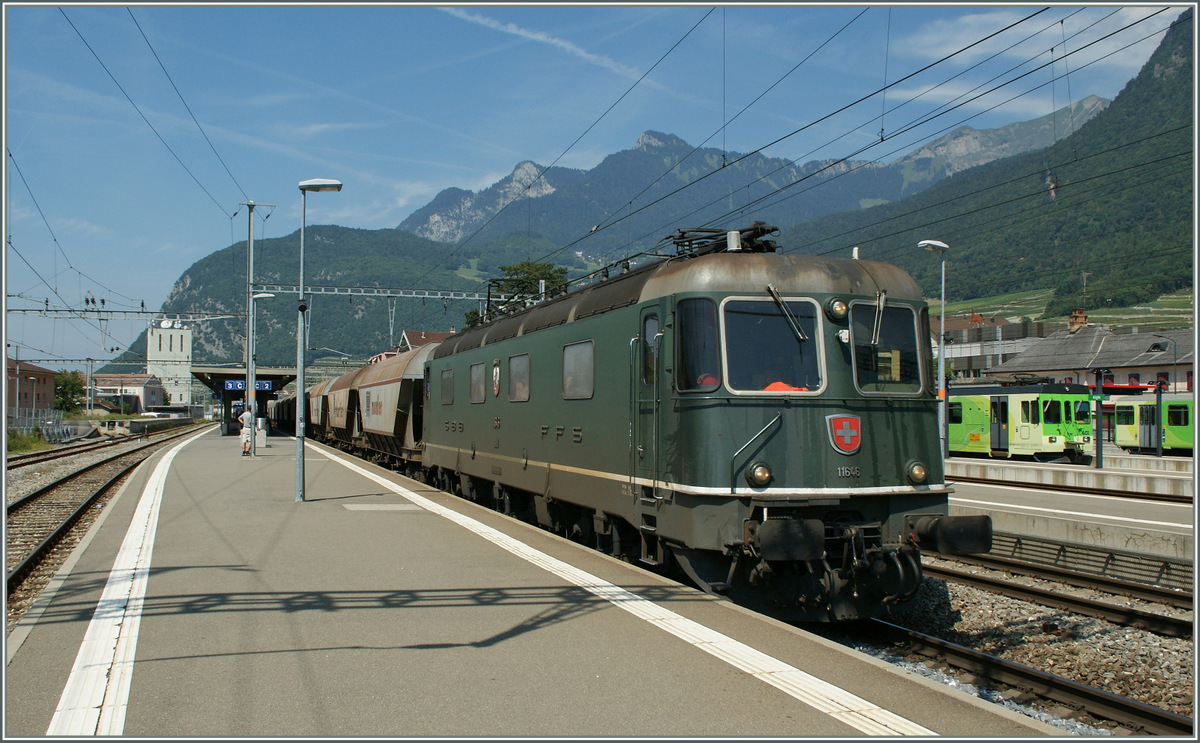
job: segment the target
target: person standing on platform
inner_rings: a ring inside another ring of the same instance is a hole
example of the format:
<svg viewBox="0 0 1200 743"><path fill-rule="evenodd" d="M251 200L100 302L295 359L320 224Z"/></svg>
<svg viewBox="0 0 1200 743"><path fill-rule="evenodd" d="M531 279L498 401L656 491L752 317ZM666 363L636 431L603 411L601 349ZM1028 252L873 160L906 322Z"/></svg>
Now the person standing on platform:
<svg viewBox="0 0 1200 743"><path fill-rule="evenodd" d="M238 417L241 424L241 430L240 434L241 438L242 456L246 457L250 456L251 437L254 431L254 416L251 410L247 409Z"/></svg>

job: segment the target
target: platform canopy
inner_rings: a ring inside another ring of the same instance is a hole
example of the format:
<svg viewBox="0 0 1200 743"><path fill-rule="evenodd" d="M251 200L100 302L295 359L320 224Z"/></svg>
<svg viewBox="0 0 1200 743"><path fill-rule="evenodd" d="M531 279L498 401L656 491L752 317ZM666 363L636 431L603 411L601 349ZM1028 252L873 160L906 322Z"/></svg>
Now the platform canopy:
<svg viewBox="0 0 1200 743"><path fill-rule="evenodd" d="M212 391L218 393L230 392L235 397L240 397L244 392L246 373L245 367L227 366L193 366L189 368L192 375ZM295 380L296 374L294 367L273 367L255 366L255 378L261 391L277 392Z"/></svg>

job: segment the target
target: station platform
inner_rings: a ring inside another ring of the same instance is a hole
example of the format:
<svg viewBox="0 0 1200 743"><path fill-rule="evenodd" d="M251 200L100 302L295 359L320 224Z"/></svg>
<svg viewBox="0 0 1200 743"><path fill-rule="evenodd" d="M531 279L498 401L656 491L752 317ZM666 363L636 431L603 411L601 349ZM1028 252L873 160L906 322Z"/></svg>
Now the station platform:
<svg viewBox="0 0 1200 743"><path fill-rule="evenodd" d="M253 457L241 457L239 443L210 429L151 457L125 484L35 606L7 639L5 737L118 735L131 737L586 736L859 737L865 735L980 737L1058 736L1055 728L900 669L318 445L306 447L306 501L295 501L295 440L276 436Z"/></svg>

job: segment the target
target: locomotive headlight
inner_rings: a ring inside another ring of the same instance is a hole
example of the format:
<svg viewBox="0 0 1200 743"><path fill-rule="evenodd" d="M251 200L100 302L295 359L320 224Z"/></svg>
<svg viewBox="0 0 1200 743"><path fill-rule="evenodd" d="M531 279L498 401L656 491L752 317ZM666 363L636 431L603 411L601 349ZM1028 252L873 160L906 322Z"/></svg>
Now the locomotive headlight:
<svg viewBox="0 0 1200 743"><path fill-rule="evenodd" d="M912 461L907 466L907 475L911 482L918 484L924 483L928 476L928 472L926 466L920 462Z"/></svg>
<svg viewBox="0 0 1200 743"><path fill-rule="evenodd" d="M751 486L761 488L766 486L772 480L772 473L770 468L767 464L760 462L755 462L750 465L746 472L746 479Z"/></svg>
<svg viewBox="0 0 1200 743"><path fill-rule="evenodd" d="M836 320L842 320L848 315L848 304L843 300L835 298L830 300L826 306L826 310L830 317Z"/></svg>

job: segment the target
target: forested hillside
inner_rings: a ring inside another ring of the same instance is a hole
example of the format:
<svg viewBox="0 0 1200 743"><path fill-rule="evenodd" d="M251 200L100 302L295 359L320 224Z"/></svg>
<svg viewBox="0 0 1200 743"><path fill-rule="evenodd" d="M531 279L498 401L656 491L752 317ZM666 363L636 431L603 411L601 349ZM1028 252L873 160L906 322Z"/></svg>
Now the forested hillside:
<svg viewBox="0 0 1200 743"><path fill-rule="evenodd" d="M722 227L735 228L755 218L779 225L781 250L847 256L856 245L862 257L891 261L910 271L931 297L939 293L940 256L915 247L923 239L947 242L947 295L950 302L1040 288L1054 291L1046 316L1061 316L1071 309L1128 306L1193 286L1194 154L1193 18L1191 9L1181 15L1143 69L1106 108L1098 99L1073 103L1070 109L1093 117L1055 145L956 172L967 163L945 157L964 136L988 152L983 159L1059 126L1048 117L1011 130L1014 145L994 131L982 135L959 129L889 165L844 162L828 170L820 186L806 190L805 198L781 200L779 209L754 212ZM546 259L580 273L586 260L619 260L666 237L663 224L701 225L716 214L732 212L829 164L813 162L800 166L755 155L731 166L738 154L694 147L671 135L647 131L634 149L615 153L589 171L553 168L538 180L539 167L523 162L511 176L478 194L450 188L405 220L400 229L368 230L314 224L306 230L306 285L480 291L486 278L499 278L501 266ZM386 300L315 295L309 344L315 357L345 353L361 357L388 348L406 327L440 331L460 326L475 304L401 300L392 308ZM163 312L245 313L246 242L239 242L198 261L179 280ZM291 366L295 358L295 294L286 294L258 303L258 364ZM196 323L195 363L241 362L245 332L244 318ZM255 241L255 283L297 283L299 232ZM144 360L144 336L116 362ZM677 197L658 199L691 182Z"/></svg>
<svg viewBox="0 0 1200 743"><path fill-rule="evenodd" d="M1052 147L984 165L956 175L903 202L811 220L785 230L785 248L798 252L848 255L852 246L859 246L861 256L894 262L910 270L931 297L939 293L940 256L915 248L918 241L932 238L949 244L947 298L952 301L1042 287L1055 290L1046 316L1059 316L1076 307L1124 306L1192 286L1193 271L1194 173L1193 131L1195 108L1192 12L1187 10L1178 20L1136 78L1117 96L1107 110Z"/></svg>

